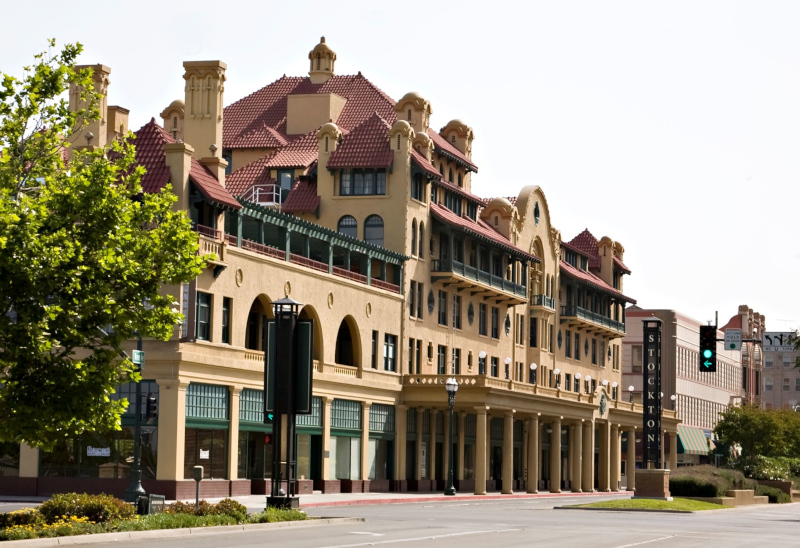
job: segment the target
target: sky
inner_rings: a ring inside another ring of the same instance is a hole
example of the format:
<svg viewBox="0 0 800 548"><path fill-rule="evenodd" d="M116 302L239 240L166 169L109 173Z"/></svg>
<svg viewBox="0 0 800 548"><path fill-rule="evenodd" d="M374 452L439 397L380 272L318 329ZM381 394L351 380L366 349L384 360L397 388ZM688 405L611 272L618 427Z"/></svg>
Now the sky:
<svg viewBox="0 0 800 548"><path fill-rule="evenodd" d="M598 239L606 235L625 246L624 261L633 274L625 279L624 292L645 308L670 308L701 321L713 320L718 310L720 327L744 304L766 316L768 331L784 331L800 327L800 291L796 286L800 260L800 32L800 3L789 1L560 1L358 2L354 1L226 2L191 1L73 2L15 2L4 9L0 72L18 75L52 37L60 44L78 42L85 46L80 63L102 63L112 68L108 103L130 109L130 127L134 130L155 117L174 99L183 98L183 60L220 59L228 64L224 103L229 104L282 77L308 74L308 54L323 34L337 54L336 74L361 73L395 100L415 90L433 104L432 126L438 129L457 117L474 128L473 160L480 170L473 178L473 192L484 197L517 195L524 185L539 185L547 196L552 222L567 242L587 227Z"/></svg>

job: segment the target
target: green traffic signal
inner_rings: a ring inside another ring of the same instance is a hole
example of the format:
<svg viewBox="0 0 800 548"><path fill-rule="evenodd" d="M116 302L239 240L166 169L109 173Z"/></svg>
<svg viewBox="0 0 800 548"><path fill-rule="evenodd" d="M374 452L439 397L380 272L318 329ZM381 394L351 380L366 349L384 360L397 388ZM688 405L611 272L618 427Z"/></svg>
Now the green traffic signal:
<svg viewBox="0 0 800 548"><path fill-rule="evenodd" d="M711 358L713 354L713 353L711 350L707 349L703 351L703 354L704 358Z"/></svg>

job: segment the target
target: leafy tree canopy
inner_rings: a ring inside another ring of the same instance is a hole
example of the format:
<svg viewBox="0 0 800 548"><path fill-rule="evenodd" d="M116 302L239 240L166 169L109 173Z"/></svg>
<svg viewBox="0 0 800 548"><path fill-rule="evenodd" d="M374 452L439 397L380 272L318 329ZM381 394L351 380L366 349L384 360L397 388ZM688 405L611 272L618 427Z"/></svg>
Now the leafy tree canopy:
<svg viewBox="0 0 800 548"><path fill-rule="evenodd" d="M747 460L756 457L795 457L800 455L800 414L790 410L766 410L751 406L730 407L722 413L714 431L717 438L725 445L739 445L742 449L742 457Z"/></svg>
<svg viewBox="0 0 800 548"><path fill-rule="evenodd" d="M189 281L199 274L204 263L197 253L197 239L185 214L172 210L176 198L169 188L159 193L143 194L140 183L144 168L135 164L132 134L103 148L74 150L68 162L62 153L83 123L99 118L99 95L93 91L91 69L78 70L74 62L82 50L81 44L67 45L54 54L55 42L50 40L49 51L39 54L19 78L3 73L0 88L0 418L0 441L23 442L48 449L59 439L89 431L117 430L127 402L111 399L117 383L140 379L131 361L119 357L124 342L137 336L168 340L181 316L162 288ZM64 97L71 83L78 85L87 108L72 113Z"/></svg>

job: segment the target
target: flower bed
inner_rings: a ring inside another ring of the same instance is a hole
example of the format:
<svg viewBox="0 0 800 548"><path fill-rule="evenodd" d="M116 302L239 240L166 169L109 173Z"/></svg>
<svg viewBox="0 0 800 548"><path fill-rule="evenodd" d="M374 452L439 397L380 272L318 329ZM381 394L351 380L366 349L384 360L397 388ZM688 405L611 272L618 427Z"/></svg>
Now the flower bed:
<svg viewBox="0 0 800 548"><path fill-rule="evenodd" d="M266 523L282 521L295 521L308 519L305 513L299 510L269 509L260 514L248 515L245 506L231 499L225 499L213 505L203 500L196 509L194 504L177 503L170 505L164 513L141 516L135 515L132 505L107 495L71 494L55 495L38 508L20 510L0 515L0 540L17 540L128 531L136 531L229 525L248 523Z"/></svg>

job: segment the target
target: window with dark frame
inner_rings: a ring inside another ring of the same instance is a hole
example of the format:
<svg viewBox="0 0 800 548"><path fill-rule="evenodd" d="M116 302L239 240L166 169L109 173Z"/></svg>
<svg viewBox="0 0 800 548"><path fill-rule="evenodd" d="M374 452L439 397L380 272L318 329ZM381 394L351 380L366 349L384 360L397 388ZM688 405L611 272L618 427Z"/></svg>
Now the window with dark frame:
<svg viewBox="0 0 800 548"><path fill-rule="evenodd" d="M231 344L230 324L232 301L231 297L223 297L222 320L222 344Z"/></svg>
<svg viewBox="0 0 800 548"><path fill-rule="evenodd" d="M494 377L498 377L499 373L499 358L497 357L491 357L491 376Z"/></svg>
<svg viewBox="0 0 800 548"><path fill-rule="evenodd" d="M386 195L386 169L348 169L341 170L339 193L342 196L381 195Z"/></svg>
<svg viewBox="0 0 800 548"><path fill-rule="evenodd" d="M565 357L567 358L571 358L571 347L572 335L570 331L566 329L565 334Z"/></svg>
<svg viewBox="0 0 800 548"><path fill-rule="evenodd" d="M416 200L420 201L424 201L424 187L423 174L417 173L412 177L411 193L411 197Z"/></svg>
<svg viewBox="0 0 800 548"><path fill-rule="evenodd" d="M438 345L437 366L437 372L440 376L446 374L446 355L447 347L442 345Z"/></svg>
<svg viewBox="0 0 800 548"><path fill-rule="evenodd" d="M374 330L372 332L372 348L371 365L372 369L377 369L377 353L378 335L379 337L378 331Z"/></svg>
<svg viewBox="0 0 800 548"><path fill-rule="evenodd" d="M211 308L212 299L211 294L198 291L196 301L196 339L206 341L210 340L210 330Z"/></svg>
<svg viewBox="0 0 800 548"><path fill-rule="evenodd" d="M461 295L453 295L453 311L452 326L457 329L461 329L462 325L461 314Z"/></svg>
<svg viewBox="0 0 800 548"><path fill-rule="evenodd" d="M397 335L385 334L384 351L384 370L392 372L396 371L396 357Z"/></svg>
<svg viewBox="0 0 800 548"><path fill-rule="evenodd" d="M447 326L447 292L439 289L438 298L439 296L438 309L438 324Z"/></svg>
<svg viewBox="0 0 800 548"><path fill-rule="evenodd" d="M416 300L417 294L417 282L413 280L410 281L409 300L409 313L410 317L415 317L417 310L417 304Z"/></svg>
<svg viewBox="0 0 800 548"><path fill-rule="evenodd" d="M416 317L419 319L423 319L423 283L419 282L417 288L417 313Z"/></svg>
<svg viewBox="0 0 800 548"><path fill-rule="evenodd" d="M461 349L457 348L453 348L452 357L452 361L451 374L460 375L460 367Z"/></svg>
<svg viewBox="0 0 800 548"><path fill-rule="evenodd" d="M491 319L491 336L495 339L499 339L499 307L492 307L491 314L492 314Z"/></svg>
<svg viewBox="0 0 800 548"><path fill-rule="evenodd" d="M479 335L487 335L487 307L485 303L479 303Z"/></svg>
<svg viewBox="0 0 800 548"><path fill-rule="evenodd" d="M537 334L538 320L535 318L530 318L529 323L529 346L535 349L538 345L538 332Z"/></svg>

